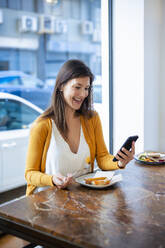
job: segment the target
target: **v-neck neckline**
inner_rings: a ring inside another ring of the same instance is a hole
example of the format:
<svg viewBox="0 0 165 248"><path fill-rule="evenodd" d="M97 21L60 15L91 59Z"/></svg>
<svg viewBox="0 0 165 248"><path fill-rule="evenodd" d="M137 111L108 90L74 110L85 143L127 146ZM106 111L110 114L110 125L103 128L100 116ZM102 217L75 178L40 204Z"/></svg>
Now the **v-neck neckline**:
<svg viewBox="0 0 165 248"><path fill-rule="evenodd" d="M74 155L78 155L79 153L80 148L81 144L82 136L83 129L82 131L81 118L80 121L80 135L78 148L76 153L73 152L70 147L68 143L63 137L57 127L54 121L55 120L52 120L53 124L57 131L61 140L66 147L68 147L69 151Z"/></svg>

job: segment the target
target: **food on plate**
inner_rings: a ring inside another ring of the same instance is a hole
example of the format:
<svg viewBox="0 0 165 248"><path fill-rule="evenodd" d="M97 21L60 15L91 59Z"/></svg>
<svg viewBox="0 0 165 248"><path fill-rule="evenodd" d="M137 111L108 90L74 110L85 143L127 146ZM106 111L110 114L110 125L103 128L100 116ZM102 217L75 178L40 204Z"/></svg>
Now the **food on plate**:
<svg viewBox="0 0 165 248"><path fill-rule="evenodd" d="M139 155L138 158L139 160L147 162L154 162L154 160L146 156L148 155L145 153L143 153Z"/></svg>
<svg viewBox="0 0 165 248"><path fill-rule="evenodd" d="M157 152L148 152L147 155L154 158L160 158L161 154Z"/></svg>
<svg viewBox="0 0 165 248"><path fill-rule="evenodd" d="M145 153L141 153L138 157L139 160L147 162L156 162L160 163L161 162L165 162L165 154L163 154L156 152L143 152Z"/></svg>
<svg viewBox="0 0 165 248"><path fill-rule="evenodd" d="M110 183L110 179L109 179L106 177L98 177L94 178L95 177L91 178L86 178L84 179L86 184L97 185L106 185Z"/></svg>

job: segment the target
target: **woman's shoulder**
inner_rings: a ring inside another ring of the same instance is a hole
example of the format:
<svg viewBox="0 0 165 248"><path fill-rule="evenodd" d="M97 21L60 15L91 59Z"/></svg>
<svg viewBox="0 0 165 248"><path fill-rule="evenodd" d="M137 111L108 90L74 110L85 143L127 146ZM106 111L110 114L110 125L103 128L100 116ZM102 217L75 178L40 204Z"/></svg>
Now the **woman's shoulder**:
<svg viewBox="0 0 165 248"><path fill-rule="evenodd" d="M91 116L90 117L82 116L82 117L85 122L91 123L95 122L93 123L97 122L98 119L100 119L99 115L97 111L93 110L91 113Z"/></svg>
<svg viewBox="0 0 165 248"><path fill-rule="evenodd" d="M47 117L48 118L43 118L42 115L40 116L32 123L31 130L33 129L37 130L37 129L39 130L43 129L41 130L49 130L52 126L51 118Z"/></svg>

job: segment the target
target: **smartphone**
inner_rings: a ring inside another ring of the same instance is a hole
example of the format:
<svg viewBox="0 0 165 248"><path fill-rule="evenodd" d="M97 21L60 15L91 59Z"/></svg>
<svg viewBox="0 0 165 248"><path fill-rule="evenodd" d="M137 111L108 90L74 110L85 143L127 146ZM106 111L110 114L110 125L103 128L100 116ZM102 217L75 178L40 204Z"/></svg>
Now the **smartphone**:
<svg viewBox="0 0 165 248"><path fill-rule="evenodd" d="M135 136L131 136L127 138L127 139L124 143L120 149L120 151L124 153L122 150L123 147L129 151L130 150L132 146L132 142L137 140L138 138L138 137L136 134ZM114 156L113 162L115 162L119 160L115 157Z"/></svg>

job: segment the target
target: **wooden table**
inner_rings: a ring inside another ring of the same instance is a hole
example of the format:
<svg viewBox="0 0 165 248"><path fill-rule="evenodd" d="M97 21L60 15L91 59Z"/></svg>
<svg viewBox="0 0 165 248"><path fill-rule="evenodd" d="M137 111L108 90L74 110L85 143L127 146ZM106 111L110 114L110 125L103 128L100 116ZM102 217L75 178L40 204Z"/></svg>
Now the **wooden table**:
<svg viewBox="0 0 165 248"><path fill-rule="evenodd" d="M0 207L0 228L4 231L25 239L33 243L42 245L46 247L59 248L75 247L100 248L149 248L165 248L165 166L148 166L138 164L132 160L125 170L116 171L123 174L123 181L108 188L99 190L87 188L75 183L64 190L59 190L54 187L38 194L23 198L4 206Z"/></svg>

